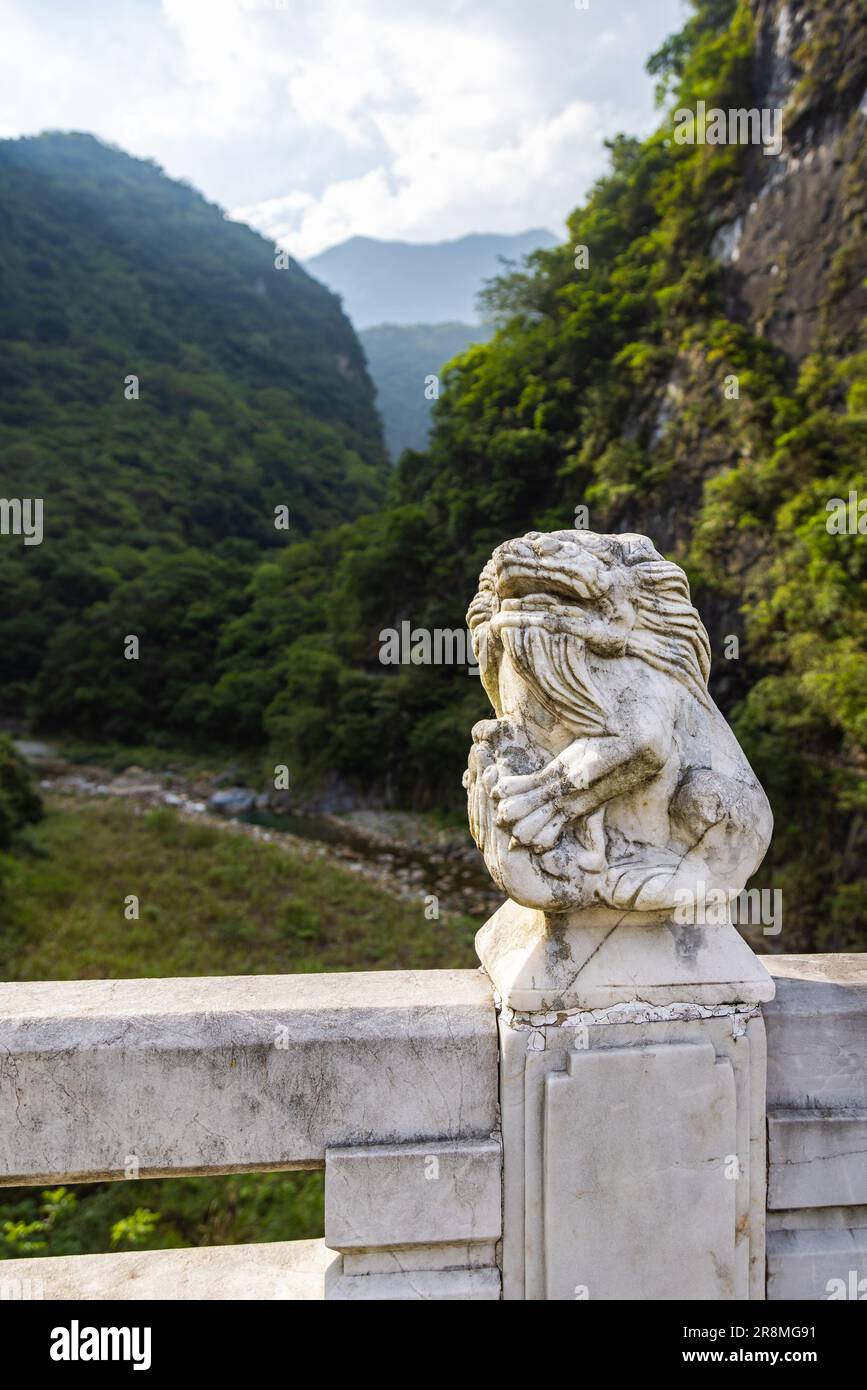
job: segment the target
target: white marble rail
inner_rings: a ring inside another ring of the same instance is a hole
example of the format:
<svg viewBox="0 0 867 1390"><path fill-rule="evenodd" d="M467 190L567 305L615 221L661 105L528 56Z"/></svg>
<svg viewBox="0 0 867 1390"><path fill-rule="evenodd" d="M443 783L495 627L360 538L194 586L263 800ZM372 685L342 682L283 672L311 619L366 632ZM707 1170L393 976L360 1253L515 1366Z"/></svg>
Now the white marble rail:
<svg viewBox="0 0 867 1390"><path fill-rule="evenodd" d="M0 984L0 1185L97 1180L150 1176L323 1166L327 1148L426 1140L487 1139L496 1127L498 1059L493 996L479 971L433 971Z"/></svg>

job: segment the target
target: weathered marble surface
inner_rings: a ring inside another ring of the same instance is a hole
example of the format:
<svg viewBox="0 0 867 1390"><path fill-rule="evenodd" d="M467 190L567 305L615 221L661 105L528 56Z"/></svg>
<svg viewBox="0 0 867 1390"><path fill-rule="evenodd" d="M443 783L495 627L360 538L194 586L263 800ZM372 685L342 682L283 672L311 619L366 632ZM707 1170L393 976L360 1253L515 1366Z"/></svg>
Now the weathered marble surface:
<svg viewBox="0 0 867 1390"><path fill-rule="evenodd" d="M0 1185L124 1178L133 1159L141 1176L322 1166L328 1146L489 1137L496 1124L497 1060L496 1020L489 985L477 970L0 984Z"/></svg>
<svg viewBox="0 0 867 1390"><path fill-rule="evenodd" d="M798 1299L825 1301L834 1296L835 1301L867 1301L867 1206L849 1206L775 1212L769 1210L767 1240L767 1297L769 1301L786 1301Z"/></svg>
<svg viewBox="0 0 867 1390"><path fill-rule="evenodd" d="M658 1009L621 1005L605 1011L559 1017L501 1015L501 1106L504 1152L503 1296L507 1300L586 1299L760 1299L764 1290L765 1152L764 1029L757 1009L746 1006L669 1006Z"/></svg>
<svg viewBox="0 0 867 1390"><path fill-rule="evenodd" d="M610 915L605 921L589 923L584 913L541 913L507 901L476 935L476 949L502 1000L516 1011L529 1012L600 1009L635 1000L658 1006L687 1002L710 1006L727 1003L757 1003L771 998L775 987L763 965L731 924L679 924L668 921L651 925L634 919L634 915Z"/></svg>
<svg viewBox="0 0 867 1390"><path fill-rule="evenodd" d="M763 1008L768 1036L768 1107L844 1111L867 1111L867 954L834 954L768 956L764 961L776 984L776 997Z"/></svg>
<svg viewBox="0 0 867 1390"><path fill-rule="evenodd" d="M279 1300L298 1301L323 1300L328 1268L337 1258L320 1239L245 1245L10 1260L0 1263L0 1301L9 1302L33 1298L55 1301L104 1300L181 1301L192 1300L264 1301Z"/></svg>
<svg viewBox="0 0 867 1390"><path fill-rule="evenodd" d="M826 1206L867 1205L867 1105L858 1113L846 1113L782 1110L768 1115L768 1146L769 1168L768 1207L776 1209L792 1209Z"/></svg>
<svg viewBox="0 0 867 1390"><path fill-rule="evenodd" d="M769 1301L790 1301L794 1300L829 1301L833 1293L835 1300L852 1301L867 1301L867 1220L859 1226L840 1228L809 1228L768 1232L767 1278L767 1297Z"/></svg>
<svg viewBox="0 0 867 1390"><path fill-rule="evenodd" d="M725 1179L725 1155L736 1147L736 1106L734 1076L728 1061L718 1061L711 1042L673 1044L663 1041L656 1045L569 1052L564 1070L549 1073L545 1082L545 1262L547 1299L574 1299L579 1288L592 1300L611 1298L644 1299L651 1279L655 1299L724 1299L736 1296L736 1183Z"/></svg>
<svg viewBox="0 0 867 1390"><path fill-rule="evenodd" d="M327 1150L325 1183L326 1243L341 1257L330 1269L325 1296L329 1299L499 1299L502 1287L496 1249L502 1232L502 1147L499 1134L486 1141L425 1142L405 1145L379 1145Z"/></svg>
<svg viewBox="0 0 867 1390"><path fill-rule="evenodd" d="M867 1300L867 953L768 957L767 965L777 984L776 999L764 1006L768 1040L768 1116L769 1156L767 1297L772 1300Z"/></svg>
<svg viewBox="0 0 867 1390"><path fill-rule="evenodd" d="M364 1146L328 1150L326 1158L326 1243L332 1248L347 1251L393 1247L497 1241L501 1234L501 1144L497 1140L445 1143L433 1141L397 1146Z"/></svg>

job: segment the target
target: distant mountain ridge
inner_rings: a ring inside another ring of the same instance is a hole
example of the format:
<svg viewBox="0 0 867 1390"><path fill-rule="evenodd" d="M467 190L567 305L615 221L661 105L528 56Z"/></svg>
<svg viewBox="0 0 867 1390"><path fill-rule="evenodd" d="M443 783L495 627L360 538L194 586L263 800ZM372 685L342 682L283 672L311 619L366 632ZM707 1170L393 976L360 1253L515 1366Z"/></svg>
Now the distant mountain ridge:
<svg viewBox="0 0 867 1390"><path fill-rule="evenodd" d="M413 325L448 322L478 323L476 297L483 284L502 270L501 259L518 260L536 249L554 247L558 239L544 227L512 235L477 233L437 243L412 243L357 236L332 247L303 263L308 272L342 297L344 309L357 330L381 324Z"/></svg>

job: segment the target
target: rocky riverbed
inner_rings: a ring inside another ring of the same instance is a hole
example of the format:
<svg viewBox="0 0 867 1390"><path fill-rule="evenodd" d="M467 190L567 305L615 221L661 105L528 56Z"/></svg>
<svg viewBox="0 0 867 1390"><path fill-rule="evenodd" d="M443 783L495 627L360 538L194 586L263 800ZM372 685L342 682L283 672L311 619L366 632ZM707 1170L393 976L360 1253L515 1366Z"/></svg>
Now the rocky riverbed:
<svg viewBox="0 0 867 1390"><path fill-rule="evenodd" d="M318 857L333 860L396 897L414 901L435 899L439 914L462 913L484 920L502 903L467 832L456 829L442 829L423 816L398 812L363 810L343 815L276 813L265 799L249 788L228 786L225 774L184 775L171 771L152 772L133 765L118 773L97 765L68 762L46 744L21 739L17 745L33 764L44 796L68 799L122 798L143 810L166 806L184 818L282 847L306 858Z"/></svg>

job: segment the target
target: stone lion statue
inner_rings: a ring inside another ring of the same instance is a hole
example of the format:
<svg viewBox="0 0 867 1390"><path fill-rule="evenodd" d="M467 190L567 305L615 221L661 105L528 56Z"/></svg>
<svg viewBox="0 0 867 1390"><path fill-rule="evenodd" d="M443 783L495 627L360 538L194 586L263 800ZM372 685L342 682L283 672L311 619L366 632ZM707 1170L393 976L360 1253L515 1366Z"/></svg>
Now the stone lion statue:
<svg viewBox="0 0 867 1390"><path fill-rule="evenodd" d="M566 530L545 534L533 532L500 545L484 568L467 619L481 676L496 717L476 724L465 782L471 831L495 883L517 903L549 913L601 907L656 915L710 888L736 896L762 860L770 840L773 821L768 801L729 727L709 695L710 644L681 568L663 558L645 536Z"/></svg>

